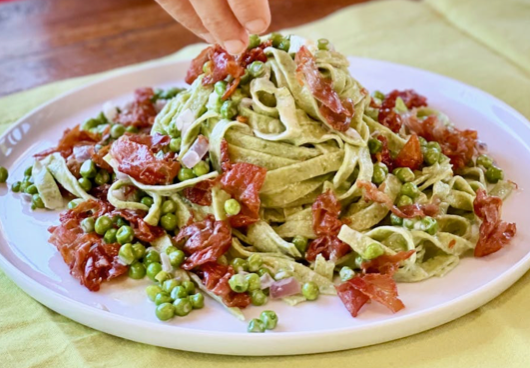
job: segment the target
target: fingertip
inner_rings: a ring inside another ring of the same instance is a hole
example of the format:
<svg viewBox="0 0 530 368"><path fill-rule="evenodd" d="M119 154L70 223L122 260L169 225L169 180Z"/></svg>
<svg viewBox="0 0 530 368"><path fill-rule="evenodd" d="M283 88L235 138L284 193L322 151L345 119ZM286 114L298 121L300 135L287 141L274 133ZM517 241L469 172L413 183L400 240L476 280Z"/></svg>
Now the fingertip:
<svg viewBox="0 0 530 368"><path fill-rule="evenodd" d="M261 19L256 19L246 23L244 26L250 33L255 34L260 34L264 32L268 27L268 23L265 20Z"/></svg>
<svg viewBox="0 0 530 368"><path fill-rule="evenodd" d="M228 40L223 43L223 45L227 52L234 55L242 53L245 49L246 47L245 43L240 40Z"/></svg>

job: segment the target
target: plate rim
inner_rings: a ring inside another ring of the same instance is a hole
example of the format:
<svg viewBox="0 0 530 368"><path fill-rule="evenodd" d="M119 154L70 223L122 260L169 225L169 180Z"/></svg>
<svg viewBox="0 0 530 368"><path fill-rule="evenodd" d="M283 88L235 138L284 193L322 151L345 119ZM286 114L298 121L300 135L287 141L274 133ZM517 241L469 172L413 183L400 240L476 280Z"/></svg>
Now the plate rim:
<svg viewBox="0 0 530 368"><path fill-rule="evenodd" d="M69 298L41 284L15 266L0 251L0 267L15 284L34 299L60 314L77 322L106 333L134 341L176 349L198 352L228 355L260 356L267 355L297 355L351 349L352 344L343 344L331 349L323 344L323 348L304 350L306 342L332 334L346 337L352 334L361 334L367 330L380 329L392 329L397 325L401 328L396 332L382 338L373 338L365 343L355 344L354 348L381 343L416 334L452 321L478 308L492 300L510 287L530 269L530 252L495 278L466 294L445 302L402 317L376 321L368 325L316 331L283 332L272 334L249 334L245 332L210 331L172 325L156 324L108 312ZM49 106L69 96L108 82L113 79L170 65L181 65L189 63L191 59L164 60L135 67L99 77L95 80L64 92L26 113L8 128L0 137L0 141L4 140L28 118ZM472 91L474 93L493 100L517 119L516 124L530 132L530 123L527 118L514 108L498 98L478 88L449 77L423 69L384 60L348 56L349 61L356 60L363 62L377 63L382 66L403 68L410 72L424 74ZM118 323L127 329L132 327L148 330L156 329L160 334L177 332L186 338L183 344L154 344L147 338L134 338L124 333L112 332L112 325ZM246 351L242 347L227 351L226 344L211 344L203 339L207 338L212 341L224 337L232 343L238 342L244 347L248 342L264 344L260 352ZM289 348L277 351L278 345L287 341L291 343L296 339L299 348L295 354ZM190 341L199 339L206 348L198 349L192 347ZM98 327L90 320L100 320L109 324L107 329L104 324ZM455 306L457 313L452 313L447 305ZM505 126L513 133L512 126ZM81 315L72 316L77 310ZM423 320L424 323L409 323ZM3 236L0 241L7 244Z"/></svg>

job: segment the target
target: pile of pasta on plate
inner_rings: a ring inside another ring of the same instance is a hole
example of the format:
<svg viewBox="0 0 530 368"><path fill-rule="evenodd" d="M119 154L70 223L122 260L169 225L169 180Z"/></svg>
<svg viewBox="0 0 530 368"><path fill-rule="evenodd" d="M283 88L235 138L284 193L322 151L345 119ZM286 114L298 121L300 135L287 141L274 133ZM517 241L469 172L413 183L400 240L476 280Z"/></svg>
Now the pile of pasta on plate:
<svg viewBox="0 0 530 368"><path fill-rule="evenodd" d="M154 303L160 321L184 316L205 304L204 294L226 307L234 316L243 319L242 309L280 299L291 305L317 300L322 295L337 295L354 318L368 301L379 302L395 313L404 308L395 282L413 282L446 275L466 256L482 257L501 250L516 234L515 224L501 221L501 203L515 187L485 151L476 131L457 129L449 117L429 106L427 98L412 90L368 91L351 75L348 60L326 40L310 41L294 36L271 35L262 37L251 36L248 50L234 57L218 45L206 47L191 63L186 77L187 87L164 89L141 88L135 91L133 100L124 107L106 103L99 115L65 131L57 146L36 155L23 180L14 184L13 191L30 195L32 208L58 210L68 203L56 226L49 227L50 241L59 251L76 279L93 292L103 283L126 274L133 279L150 279L146 294ZM279 317L272 311L264 311L260 318L250 321L249 332L261 332L275 327Z"/></svg>

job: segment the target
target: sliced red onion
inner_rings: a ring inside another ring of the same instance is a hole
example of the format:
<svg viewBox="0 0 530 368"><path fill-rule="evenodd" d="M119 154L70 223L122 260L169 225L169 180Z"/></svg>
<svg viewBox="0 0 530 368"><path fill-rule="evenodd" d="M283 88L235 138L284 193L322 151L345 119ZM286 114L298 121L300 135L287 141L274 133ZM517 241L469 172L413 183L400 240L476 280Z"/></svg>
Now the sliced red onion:
<svg viewBox="0 0 530 368"><path fill-rule="evenodd" d="M262 291L264 289L265 289L269 288L275 281L268 273L264 273L260 278L260 283Z"/></svg>
<svg viewBox="0 0 530 368"><path fill-rule="evenodd" d="M169 256L165 253L167 252L161 252L160 255L161 260L162 270L166 272L172 272L173 268L170 262Z"/></svg>
<svg viewBox="0 0 530 368"><path fill-rule="evenodd" d="M175 123L178 130L182 132L182 136L183 135L185 134L184 127L187 126L191 125L195 119L195 116L191 109L187 109L180 113L180 114L177 118Z"/></svg>
<svg viewBox="0 0 530 368"><path fill-rule="evenodd" d="M195 141L190 148L184 155L181 160L182 164L188 168L193 168L196 164L200 162L203 157L205 156L209 149L209 143L207 139L203 135L199 135L199 136Z"/></svg>
<svg viewBox="0 0 530 368"><path fill-rule="evenodd" d="M91 154L94 150L93 146L89 145L85 145L83 146L75 146L73 149L74 156L78 162L83 162L91 158Z"/></svg>
<svg viewBox="0 0 530 368"><path fill-rule="evenodd" d="M301 287L299 282L293 277L288 278L284 279L274 282L270 287L270 297L273 299L282 298L301 293Z"/></svg>
<svg viewBox="0 0 530 368"><path fill-rule="evenodd" d="M108 101L106 102L105 102L102 108L103 113L107 120L111 122L115 122L119 114L117 108L112 102Z"/></svg>

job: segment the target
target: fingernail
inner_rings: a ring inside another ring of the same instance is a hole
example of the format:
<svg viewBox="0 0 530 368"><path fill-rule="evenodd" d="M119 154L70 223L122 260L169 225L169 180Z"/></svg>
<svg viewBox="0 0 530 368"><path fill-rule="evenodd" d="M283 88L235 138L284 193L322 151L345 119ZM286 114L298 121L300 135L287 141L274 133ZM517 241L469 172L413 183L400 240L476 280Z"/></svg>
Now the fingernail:
<svg viewBox="0 0 530 368"><path fill-rule="evenodd" d="M249 32L254 33L260 33L264 31L265 31L266 27L267 27L265 22L261 19L256 19L245 24L245 27Z"/></svg>
<svg viewBox="0 0 530 368"><path fill-rule="evenodd" d="M213 37L212 37L210 33L205 33L198 35L209 43L214 45L215 41Z"/></svg>
<svg viewBox="0 0 530 368"><path fill-rule="evenodd" d="M243 42L239 40L230 40L224 42L224 48L231 54L238 54L242 52L244 50L245 46Z"/></svg>

